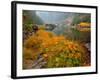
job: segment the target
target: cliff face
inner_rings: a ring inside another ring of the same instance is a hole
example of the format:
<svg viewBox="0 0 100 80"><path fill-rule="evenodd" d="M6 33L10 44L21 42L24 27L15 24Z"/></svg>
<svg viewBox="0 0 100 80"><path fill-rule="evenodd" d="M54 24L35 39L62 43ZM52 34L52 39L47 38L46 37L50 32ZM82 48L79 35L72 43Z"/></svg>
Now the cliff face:
<svg viewBox="0 0 100 80"><path fill-rule="evenodd" d="M44 23L42 19L36 14L36 11L27 10L23 10L23 20L24 24L39 24L40 25Z"/></svg>

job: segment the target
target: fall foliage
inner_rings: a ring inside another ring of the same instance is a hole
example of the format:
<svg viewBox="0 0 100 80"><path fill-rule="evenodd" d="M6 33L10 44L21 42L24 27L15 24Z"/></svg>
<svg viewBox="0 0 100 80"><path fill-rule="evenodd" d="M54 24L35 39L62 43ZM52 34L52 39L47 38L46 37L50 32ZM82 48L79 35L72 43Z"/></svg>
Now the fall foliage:
<svg viewBox="0 0 100 80"><path fill-rule="evenodd" d="M23 63L22 65L23 69L32 69L47 68L72 67L77 67L90 66L91 64L91 25L91 14L89 13L64 12L47 11L29 10L23 10L23 15L22 19L23 25L22 29L23 33L23 46L22 44L23 52Z"/></svg>
<svg viewBox="0 0 100 80"><path fill-rule="evenodd" d="M47 63L43 66L46 68L61 67L69 67L80 66L89 65L86 60L86 56L87 50L81 45L83 44L78 43L78 42L66 39L64 36L60 36L54 35L54 33L41 29L37 31L36 34L34 34L27 39L24 43L23 53L24 63L26 60L30 60L30 59L34 61L38 58L38 55L42 53L43 60L44 59Z"/></svg>

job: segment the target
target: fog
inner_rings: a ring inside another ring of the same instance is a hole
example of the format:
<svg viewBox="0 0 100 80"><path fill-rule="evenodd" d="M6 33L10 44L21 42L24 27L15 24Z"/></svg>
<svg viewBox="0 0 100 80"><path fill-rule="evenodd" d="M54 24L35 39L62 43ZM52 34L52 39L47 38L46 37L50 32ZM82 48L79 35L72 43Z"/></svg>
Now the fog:
<svg viewBox="0 0 100 80"><path fill-rule="evenodd" d="M74 13L68 13L68 12L65 13L65 12L36 11L36 15L39 16L43 20L44 23L46 23L46 24L60 24L60 23L63 23L68 18L69 19L69 16L70 18L73 18L74 15ZM71 20L72 20L72 19Z"/></svg>
<svg viewBox="0 0 100 80"><path fill-rule="evenodd" d="M81 22L90 22L91 20L91 15L86 13L77 13L67 12L63 12L49 11L38 11L28 10L24 10L23 14L30 18L31 18L31 20L27 19L26 22L27 22L31 21L33 25L34 24L41 25L47 24L51 24L55 26L52 30L53 32L57 34L60 34L65 32L65 31L69 33L69 35L71 31L70 30L71 27L77 27L75 25L79 24ZM49 30L51 30L50 28L53 26L49 26ZM46 28L48 27L46 26L45 26Z"/></svg>

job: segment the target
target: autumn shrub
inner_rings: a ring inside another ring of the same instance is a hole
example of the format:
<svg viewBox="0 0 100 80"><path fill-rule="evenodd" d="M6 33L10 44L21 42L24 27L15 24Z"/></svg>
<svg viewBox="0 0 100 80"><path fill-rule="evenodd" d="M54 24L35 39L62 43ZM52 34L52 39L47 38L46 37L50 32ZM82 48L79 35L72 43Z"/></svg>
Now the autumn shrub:
<svg viewBox="0 0 100 80"><path fill-rule="evenodd" d="M57 36L53 33L48 31L42 30L38 30L36 34L34 34L27 39L24 43L24 48L26 49L23 49L24 58L29 58L27 59L32 58L34 61L41 52L42 54L42 56L47 63L43 66L46 68L61 67L69 67L80 66L84 66L84 64L87 64L85 59L87 51L82 45L83 44L78 43L78 42L66 39L64 36Z"/></svg>

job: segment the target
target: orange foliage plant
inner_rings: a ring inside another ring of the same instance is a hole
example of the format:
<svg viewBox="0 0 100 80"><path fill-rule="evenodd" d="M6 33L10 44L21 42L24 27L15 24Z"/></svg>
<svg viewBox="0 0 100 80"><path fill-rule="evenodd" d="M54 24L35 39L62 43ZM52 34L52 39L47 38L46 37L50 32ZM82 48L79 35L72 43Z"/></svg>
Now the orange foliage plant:
<svg viewBox="0 0 100 80"><path fill-rule="evenodd" d="M43 58L46 62L47 63L43 66L46 68L61 67L68 67L83 66L84 66L85 63L85 67L87 63L88 64L85 59L86 58L86 54L87 52L85 48L79 43L71 40L66 39L64 36L58 36L53 33L49 31L43 30L38 30L36 33L31 36L26 40L25 39L23 51L23 56L24 60L29 59L33 60L33 61L37 59L38 55L42 53L42 56Z"/></svg>

